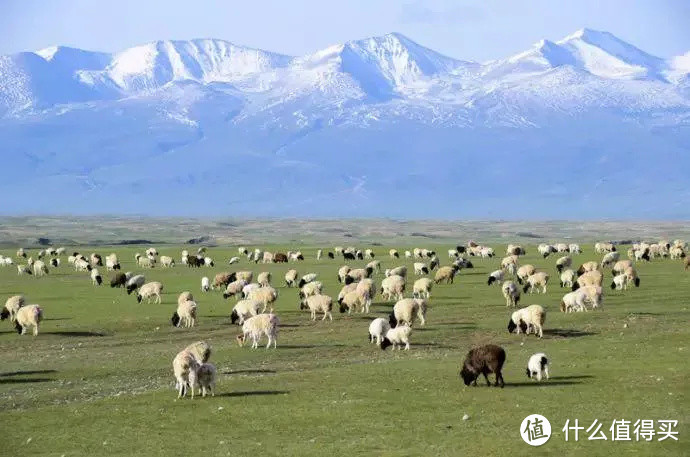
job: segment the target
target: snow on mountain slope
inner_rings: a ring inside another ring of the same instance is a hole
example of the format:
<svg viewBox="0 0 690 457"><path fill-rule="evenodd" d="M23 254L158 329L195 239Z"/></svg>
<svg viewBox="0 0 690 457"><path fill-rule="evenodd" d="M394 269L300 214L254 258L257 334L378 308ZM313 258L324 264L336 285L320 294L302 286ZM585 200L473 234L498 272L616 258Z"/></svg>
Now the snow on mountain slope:
<svg viewBox="0 0 690 457"><path fill-rule="evenodd" d="M166 214L437 217L677 217L688 216L686 171L690 165L690 83L690 53L667 60L654 57L607 33L584 29L558 41L542 40L529 50L501 60L478 64L446 57L397 33L334 45L305 56L294 57L238 46L223 40L158 41L111 54L58 47L0 57L0 154L6 167L13 170L0 183L0 192L16 195L0 212L100 212ZM518 184L506 190L505 181L518 177ZM25 191L18 195L13 190L20 183ZM228 196L220 205L216 196ZM394 189L398 199L388 198Z"/></svg>

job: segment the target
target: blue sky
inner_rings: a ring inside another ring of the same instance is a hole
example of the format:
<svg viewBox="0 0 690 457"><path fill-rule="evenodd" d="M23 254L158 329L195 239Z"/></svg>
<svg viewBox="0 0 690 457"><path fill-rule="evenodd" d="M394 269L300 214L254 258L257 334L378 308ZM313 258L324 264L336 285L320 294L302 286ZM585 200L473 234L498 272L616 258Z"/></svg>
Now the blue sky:
<svg viewBox="0 0 690 457"><path fill-rule="evenodd" d="M583 27L608 31L652 54L664 57L690 52L690 0L488 0L480 1L458 0L368 0L315 1L311 0L242 1L172 0L0 0L0 54L37 49L57 44L95 50L116 51L134 45L159 39L221 38L236 43L287 54L300 55L340 42L397 31L426 46L453 57L480 61L505 57L525 49L541 38L557 40Z"/></svg>

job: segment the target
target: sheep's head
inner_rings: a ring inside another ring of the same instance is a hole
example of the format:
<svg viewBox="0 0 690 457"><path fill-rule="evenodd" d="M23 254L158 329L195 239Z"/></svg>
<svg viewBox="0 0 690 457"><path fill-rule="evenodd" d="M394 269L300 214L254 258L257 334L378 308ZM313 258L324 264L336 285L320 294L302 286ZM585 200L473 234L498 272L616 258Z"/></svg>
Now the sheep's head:
<svg viewBox="0 0 690 457"><path fill-rule="evenodd" d="M298 287L301 288L306 284L306 281L303 279L302 278L298 284Z"/></svg>
<svg viewBox="0 0 690 457"><path fill-rule="evenodd" d="M495 277L490 275L488 278L487 283L489 286L495 282L496 280L496 278Z"/></svg>
<svg viewBox="0 0 690 457"><path fill-rule="evenodd" d="M302 310L308 309L308 305L307 305L305 300L304 300L300 302L300 304L299 309Z"/></svg>
<svg viewBox="0 0 690 457"><path fill-rule="evenodd" d="M19 323L20 322L15 321L15 328L18 333L18 334L22 334L23 328Z"/></svg>
<svg viewBox="0 0 690 457"><path fill-rule="evenodd" d="M4 307L0 313L0 320L4 320L8 318L10 313L8 312L10 311L5 308Z"/></svg>
<svg viewBox="0 0 690 457"><path fill-rule="evenodd" d="M635 286L638 287L639 287L640 283L640 281L639 277L635 277L634 282Z"/></svg>
<svg viewBox="0 0 690 457"><path fill-rule="evenodd" d="M141 303L142 299L142 295L141 294L137 294L137 302L140 303Z"/></svg>
<svg viewBox="0 0 690 457"><path fill-rule="evenodd" d="M526 282L523 288L523 292L526 293L528 292L530 286L529 283Z"/></svg>
<svg viewBox="0 0 690 457"><path fill-rule="evenodd" d="M178 327L181 320L179 314L176 312L174 312L171 319L171 322L174 327Z"/></svg>
<svg viewBox="0 0 690 457"><path fill-rule="evenodd" d="M508 321L507 329L509 333L514 333L517 328L517 324L514 322L512 318Z"/></svg>
<svg viewBox="0 0 690 457"><path fill-rule="evenodd" d="M477 379L477 374L470 368L466 362L460 372L460 377L462 378L465 385L468 386Z"/></svg>
<svg viewBox="0 0 690 457"><path fill-rule="evenodd" d="M528 378L532 378L532 373L529 368L526 368L526 374Z"/></svg>
<svg viewBox="0 0 690 457"><path fill-rule="evenodd" d="M613 291L615 289L616 285L615 286L615 281L612 281L611 285L610 283L610 287Z"/></svg>
<svg viewBox="0 0 690 457"><path fill-rule="evenodd" d="M566 311L566 305L564 301L561 301L560 306L560 311L565 313Z"/></svg>
<svg viewBox="0 0 690 457"><path fill-rule="evenodd" d="M231 323L234 324L239 320L239 316L236 310L233 310L231 314Z"/></svg>
<svg viewBox="0 0 690 457"><path fill-rule="evenodd" d="M236 341L237 341L239 346L242 347L245 341L245 335L243 334L241 334L236 336Z"/></svg>
<svg viewBox="0 0 690 457"><path fill-rule="evenodd" d="M352 284L355 280L349 275L345 277L345 284L347 285Z"/></svg>
<svg viewBox="0 0 690 457"><path fill-rule="evenodd" d="M388 347L392 345L392 342L386 337L384 337L381 343L381 349L384 350Z"/></svg>
<svg viewBox="0 0 690 457"><path fill-rule="evenodd" d="M340 304L339 311L340 313L344 313L346 312L348 308L342 303L342 299L340 299L338 300Z"/></svg>
<svg viewBox="0 0 690 457"><path fill-rule="evenodd" d="M391 328L395 328L397 326L398 322L396 318L394 313L391 313L389 316L389 324Z"/></svg>
<svg viewBox="0 0 690 457"><path fill-rule="evenodd" d="M579 282L574 282L572 287L572 291L576 291L577 290L581 287L580 286Z"/></svg>

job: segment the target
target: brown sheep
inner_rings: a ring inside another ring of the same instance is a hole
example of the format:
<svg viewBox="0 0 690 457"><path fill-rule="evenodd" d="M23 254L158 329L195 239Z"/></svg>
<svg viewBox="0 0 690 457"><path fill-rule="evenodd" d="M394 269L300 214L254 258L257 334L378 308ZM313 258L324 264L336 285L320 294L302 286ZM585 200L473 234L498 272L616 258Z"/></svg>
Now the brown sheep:
<svg viewBox="0 0 690 457"><path fill-rule="evenodd" d="M288 258L286 254L282 253L275 253L274 255L273 262L276 263L286 263L288 262Z"/></svg>
<svg viewBox="0 0 690 457"><path fill-rule="evenodd" d="M498 386L500 381L502 389L505 385L502 373L502 368L506 358L506 354L504 349L495 345L490 344L471 349L467 355L460 372L460 376L468 387L471 384L477 385L476 381L480 374L483 374L487 383L487 387L491 385L487 375L491 373L495 374L495 382L494 386Z"/></svg>

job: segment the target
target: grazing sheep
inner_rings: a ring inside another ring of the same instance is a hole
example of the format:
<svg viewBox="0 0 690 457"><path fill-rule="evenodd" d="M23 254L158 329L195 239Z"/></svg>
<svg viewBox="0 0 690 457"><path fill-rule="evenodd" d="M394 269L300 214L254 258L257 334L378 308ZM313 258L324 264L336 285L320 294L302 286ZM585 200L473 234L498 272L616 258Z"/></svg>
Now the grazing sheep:
<svg viewBox="0 0 690 457"><path fill-rule="evenodd" d="M390 326L387 320L383 318L376 318L370 323L369 330L369 339L371 343L375 343L380 347L385 337L389 329L390 331Z"/></svg>
<svg viewBox="0 0 690 457"><path fill-rule="evenodd" d="M572 258L569 256L565 256L558 258L556 262L556 269L559 274L565 269L570 268L572 264Z"/></svg>
<svg viewBox="0 0 690 457"><path fill-rule="evenodd" d="M211 288L210 281L208 277L204 276L201 280L201 290L204 292L208 292Z"/></svg>
<svg viewBox="0 0 690 457"><path fill-rule="evenodd" d="M512 281L505 281L502 286L502 291L503 295L506 300L506 307L516 307L519 302L521 294L519 289L517 285Z"/></svg>
<svg viewBox="0 0 690 457"><path fill-rule="evenodd" d="M18 275L28 274L31 275L33 274L30 266L28 265L17 265Z"/></svg>
<svg viewBox="0 0 690 457"><path fill-rule="evenodd" d="M463 258L458 258L460 259L455 260L452 265L456 268L458 269L458 271L464 268L468 268L470 269L474 268L472 262L468 260Z"/></svg>
<svg viewBox="0 0 690 457"><path fill-rule="evenodd" d="M16 257L19 259L20 258L26 258L27 256L27 255L23 248L19 248L16 253Z"/></svg>
<svg viewBox="0 0 690 457"><path fill-rule="evenodd" d="M323 287L321 281L315 281L305 284L301 289L300 287L299 297L303 300L311 296L321 294ZM356 285L350 285L352 288L356 287ZM344 287L349 287L348 285Z"/></svg>
<svg viewBox="0 0 690 457"><path fill-rule="evenodd" d="M237 273L222 272L215 275L212 285L212 289L225 288L230 282L234 281L237 277Z"/></svg>
<svg viewBox="0 0 690 457"><path fill-rule="evenodd" d="M603 275L600 271L596 270L592 270L585 273L579 277L572 287L573 291L585 286L592 285L601 287L603 280Z"/></svg>
<svg viewBox="0 0 690 457"><path fill-rule="evenodd" d="M458 271L458 268L454 266L444 266L439 268L435 275L434 281L436 285L444 281L447 284L453 284L455 276Z"/></svg>
<svg viewBox="0 0 690 457"><path fill-rule="evenodd" d="M223 294L223 299L227 299L232 296L239 296L242 292L244 288L247 284L243 279L239 279L232 282L227 285L225 290Z"/></svg>
<svg viewBox="0 0 690 457"><path fill-rule="evenodd" d="M196 256L183 256L182 259L182 263L187 265L190 268L197 268L201 267L203 263L201 259L200 259Z"/></svg>
<svg viewBox="0 0 690 457"><path fill-rule="evenodd" d="M364 297L355 290L347 293L341 298L338 301L340 305L339 309L340 313L344 313L346 310L350 315L353 310L356 312L358 307L360 308L360 312L364 310Z"/></svg>
<svg viewBox="0 0 690 457"><path fill-rule="evenodd" d="M161 295L163 288L162 283L155 281L144 284L140 287L137 296L137 302L140 303L143 299L147 299L147 303L151 303L151 299L155 297L155 303L160 304L162 300Z"/></svg>
<svg viewBox="0 0 690 457"><path fill-rule="evenodd" d="M58 258L52 258L49 263L53 267L59 267L60 263L60 259ZM10 261L12 260L10 259L9 259Z"/></svg>
<svg viewBox="0 0 690 457"><path fill-rule="evenodd" d="M203 398L210 392L211 396L215 396L214 391L217 373L216 367L212 364L208 363L203 363L198 365L195 370L190 371L188 378L190 385L194 386L200 389Z"/></svg>
<svg viewBox="0 0 690 457"><path fill-rule="evenodd" d="M528 335L532 330L539 338L543 338L543 327L545 320L546 312L542 306L538 305L531 305L516 311L512 314L507 327L510 334L517 330L517 334L521 333L521 331Z"/></svg>
<svg viewBox="0 0 690 457"><path fill-rule="evenodd" d="M374 272L379 273L380 273L381 269L381 262L378 260L373 260L366 265L365 268L371 268Z"/></svg>
<svg viewBox="0 0 690 457"><path fill-rule="evenodd" d="M440 266L440 259L436 256L435 256L431 258L429 265L429 271L433 271L436 268Z"/></svg>
<svg viewBox="0 0 690 457"><path fill-rule="evenodd" d="M291 269L286 273L284 277L287 287L292 287L297 285L296 282L298 277L298 273L296 269Z"/></svg>
<svg viewBox="0 0 690 457"><path fill-rule="evenodd" d="M248 318L242 325L243 333L236 338L241 347L247 338L248 336L252 341L252 349L258 348L258 342L264 334L269 339L265 349L269 349L272 343L275 350L277 344L277 340L279 321L278 317L272 313L267 314L261 314Z"/></svg>
<svg viewBox="0 0 690 457"><path fill-rule="evenodd" d="M495 270L489 274L487 282L487 285L491 285L495 282L496 284L500 284L504 279L504 274L503 270Z"/></svg>
<svg viewBox="0 0 690 457"><path fill-rule="evenodd" d="M366 249L364 252L364 257L367 259L373 259L375 258L375 254L372 249Z"/></svg>
<svg viewBox="0 0 690 457"><path fill-rule="evenodd" d="M425 275L429 274L429 268L425 263L419 262L415 262L413 265L415 275Z"/></svg>
<svg viewBox="0 0 690 457"><path fill-rule="evenodd" d="M580 248L579 244L575 244L573 243L568 245L570 254L581 254L582 252L581 248Z"/></svg>
<svg viewBox="0 0 690 457"><path fill-rule="evenodd" d="M380 345L381 349L384 350L388 347L392 345L394 350L398 347L398 350L402 349L402 345L405 344L405 350L410 350L409 337L411 333L411 328L408 324L404 324L394 328L390 328L386 333L386 335Z"/></svg>
<svg viewBox="0 0 690 457"><path fill-rule="evenodd" d="M329 259L335 259L335 254L332 252L328 252L327 255Z"/></svg>
<svg viewBox="0 0 690 457"><path fill-rule="evenodd" d="M274 259L274 257L273 253L269 252L264 252L263 254L262 263L273 263Z"/></svg>
<svg viewBox="0 0 690 457"><path fill-rule="evenodd" d="M401 266L388 270L386 270L385 275L386 276L390 276L397 275L402 277L405 278L407 277L407 271L408 271L406 266Z"/></svg>
<svg viewBox="0 0 690 457"><path fill-rule="evenodd" d="M546 354L542 353L536 353L531 356L528 361L526 372L528 378L535 379L540 383L544 375L548 381L549 377L549 373L548 369L549 363Z"/></svg>
<svg viewBox="0 0 690 457"><path fill-rule="evenodd" d="M622 273L629 267L633 267L633 262L630 260L619 260L613 265L612 269L612 273L615 275Z"/></svg>
<svg viewBox="0 0 690 457"><path fill-rule="evenodd" d="M179 305L187 301L194 301L194 299L193 294L189 291L182 291L178 296L177 300L177 304Z"/></svg>
<svg viewBox="0 0 690 457"><path fill-rule="evenodd" d="M518 245L509 244L506 250L506 255L511 256L516 256L525 255L526 253L525 249L522 246Z"/></svg>
<svg viewBox="0 0 690 457"><path fill-rule="evenodd" d="M424 326L426 321L427 303L425 299L406 298L398 301L394 306L393 311L389 317L389 321L391 328L395 328L398 324L406 323L411 326L413 325L415 317L419 318L421 326Z"/></svg>
<svg viewBox="0 0 690 457"><path fill-rule="evenodd" d="M491 344L475 347L469 351L463 363L463 366L460 372L460 376L467 387L471 384L477 385L476 381L480 374L484 376L488 387L491 385L488 378L488 374L495 373L495 382L494 386L498 386L500 380L500 386L504 387L505 383L502 374L502 368L506 359L506 354L504 349L498 346Z"/></svg>
<svg viewBox="0 0 690 457"><path fill-rule="evenodd" d="M599 270L599 265L598 263L594 261L589 261L591 262L586 262L584 263L578 268L577 273L578 275L582 275L588 272L592 271Z"/></svg>
<svg viewBox="0 0 690 457"><path fill-rule="evenodd" d="M275 253L274 255L273 262L276 263L287 263L288 261L287 255L283 253Z"/></svg>
<svg viewBox="0 0 690 457"><path fill-rule="evenodd" d="M549 256L552 252L553 253L557 252L555 247L551 245L545 244L540 244L537 249L540 254L545 258Z"/></svg>
<svg viewBox="0 0 690 457"><path fill-rule="evenodd" d="M144 275L135 275L128 279L125 285L126 289L128 295L132 293L135 290L139 288L144 285L145 279Z"/></svg>
<svg viewBox="0 0 690 457"><path fill-rule="evenodd" d="M200 363L192 352L186 349L178 353L173 360L173 369L176 382L176 388L178 391L178 399L186 396L187 388L191 388L191 398L194 399L194 383L190 383L190 374L198 369Z"/></svg>
<svg viewBox="0 0 690 457"><path fill-rule="evenodd" d="M345 265L341 267L340 267L338 271L338 282L342 283L344 282L347 275L351 269L352 268L346 265Z"/></svg>
<svg viewBox="0 0 690 457"><path fill-rule="evenodd" d="M263 308L262 312L266 311L268 305L276 301L278 294L276 290L272 287L268 286L259 288L251 291L248 298L259 301L263 304Z"/></svg>
<svg viewBox="0 0 690 457"><path fill-rule="evenodd" d="M494 250L492 248L488 247L482 247L479 252L481 258L491 258L495 256Z"/></svg>
<svg viewBox="0 0 690 457"><path fill-rule="evenodd" d="M356 289L357 293L361 296L363 300L364 312L369 313L372 301L375 296L376 292L376 286L373 280L368 278L365 278L357 283Z"/></svg>
<svg viewBox="0 0 690 457"><path fill-rule="evenodd" d="M48 269L45 263L41 260L38 260L34 262L33 266L33 270L34 274L36 277L40 277L45 275L49 273Z"/></svg>
<svg viewBox="0 0 690 457"><path fill-rule="evenodd" d="M609 268L618 261L620 257L620 253L618 252L611 252L606 254L603 258L601 263L601 267L602 269L607 268Z"/></svg>
<svg viewBox="0 0 690 457"><path fill-rule="evenodd" d="M636 261L642 261L640 260L650 261L650 252L649 248L643 248L645 249L640 249L634 250L633 254L635 262Z"/></svg>
<svg viewBox="0 0 690 457"><path fill-rule="evenodd" d="M196 325L197 317L197 305L194 301L188 300L178 305L176 312L173 313L171 320L173 326L178 327L182 326L183 327L188 328L192 327Z"/></svg>
<svg viewBox="0 0 690 457"><path fill-rule="evenodd" d="M612 290L616 289L618 290L622 290L626 289L627 291L627 283L628 285L627 277L628 276L623 273L620 274L615 276L614 275L612 282L610 286Z"/></svg>
<svg viewBox="0 0 690 457"><path fill-rule="evenodd" d="M95 267L98 266L103 266L102 258L101 255L96 253L92 253L90 256L89 260L91 265Z"/></svg>
<svg viewBox="0 0 690 457"><path fill-rule="evenodd" d="M385 278L382 282L381 286L381 290L382 296L388 300L395 299L401 300L405 291L405 278L401 276L397 275L393 275Z"/></svg>
<svg viewBox="0 0 690 457"><path fill-rule="evenodd" d="M270 285L271 277L271 273L269 272L262 272L258 274L257 279L257 283L262 287L269 287Z"/></svg>
<svg viewBox="0 0 690 457"><path fill-rule="evenodd" d="M414 282L413 287L413 297L416 298L426 298L426 299L430 298L431 292L433 285L433 281L429 278L420 278Z"/></svg>
<svg viewBox="0 0 690 457"><path fill-rule="evenodd" d="M526 292L533 293L536 289L537 293L540 287L545 295L547 288L547 284L549 279L549 275L544 272L536 272L528 277L523 288L523 292L528 293Z"/></svg>
<svg viewBox="0 0 690 457"><path fill-rule="evenodd" d="M89 271L93 268L92 267L86 260L81 258L78 258L74 261L75 271Z"/></svg>
<svg viewBox="0 0 690 457"><path fill-rule="evenodd" d="M175 262L173 258L169 256L160 256L160 263L162 267L170 268L175 266Z"/></svg>
<svg viewBox="0 0 690 457"><path fill-rule="evenodd" d="M231 258L228 263L230 265L234 264L239 263L240 259L240 257L234 256L236 257L231 257Z"/></svg>
<svg viewBox="0 0 690 457"><path fill-rule="evenodd" d="M627 277L627 281L634 284L636 288L640 286L640 280L635 269L631 266L624 270L624 273Z"/></svg>
<svg viewBox="0 0 690 457"><path fill-rule="evenodd" d="M563 312L586 311L586 306L587 294L582 290L578 290L576 291L567 293L563 297L560 304L560 310Z"/></svg>
<svg viewBox="0 0 690 457"><path fill-rule="evenodd" d="M576 275L575 272L571 269L565 269L560 275L560 287L565 287L572 288L573 285L575 280Z"/></svg>
<svg viewBox="0 0 690 457"><path fill-rule="evenodd" d="M671 259L675 260L680 259L685 257L686 255L684 251L681 247L677 246L672 246L669 251L670 257Z"/></svg>
<svg viewBox="0 0 690 457"><path fill-rule="evenodd" d="M249 283L243 287L241 295L241 298L245 299L248 298L252 291L256 290L260 288L260 285L256 283Z"/></svg>
<svg viewBox="0 0 690 457"><path fill-rule="evenodd" d="M237 323L241 326L247 318L258 315L260 313L259 309L264 305L260 301L256 300L249 299L245 299L237 302L232 311L231 316L231 321L233 324Z"/></svg>
<svg viewBox="0 0 690 457"><path fill-rule="evenodd" d="M411 251L407 250L404 253L406 259L410 259L412 258L412 254ZM398 256L394 257L397 258L398 258Z"/></svg>
<svg viewBox="0 0 690 457"><path fill-rule="evenodd" d="M503 269L510 273L510 274L515 275L517 268L519 264L519 257L516 255L509 255L511 256L504 257L501 262L501 269Z"/></svg>
<svg viewBox="0 0 690 457"><path fill-rule="evenodd" d="M325 320L327 316L332 321L333 319L331 314L333 301L331 297L326 295L318 294L316 295L308 296L304 301L300 303L300 309L309 309L311 313L311 320L316 321L316 312L323 312L323 316L322 320Z"/></svg>
<svg viewBox="0 0 690 457"><path fill-rule="evenodd" d="M525 264L527 265L520 266L517 270L516 274L518 283L522 285L526 280L530 276L536 272L536 268L530 264Z"/></svg>
<svg viewBox="0 0 690 457"><path fill-rule="evenodd" d="M139 267L144 268L154 268L155 264L155 259L148 257L141 256L138 252L135 256L135 258Z"/></svg>
<svg viewBox="0 0 690 457"><path fill-rule="evenodd" d="M106 257L106 267L107 271L120 270L121 267L117 256L115 253L112 253L107 256Z"/></svg>
<svg viewBox="0 0 690 457"><path fill-rule="evenodd" d="M345 278L345 284L349 284L355 282L361 281L362 279L369 278L373 273L373 269L370 267L366 267L368 268L353 269L348 272Z"/></svg>
<svg viewBox="0 0 690 457"><path fill-rule="evenodd" d="M126 273L119 272L114 275L110 282L110 284L111 288L120 287L125 287L127 282L127 278L125 274Z"/></svg>
<svg viewBox="0 0 690 457"><path fill-rule="evenodd" d="M97 268L95 268L91 270L90 275L92 282L93 285L98 285L99 287L102 283L102 278Z"/></svg>
<svg viewBox="0 0 690 457"><path fill-rule="evenodd" d="M26 301L23 295L16 295L10 297L7 299L0 315L0 320L4 320L8 318L12 321L14 321L16 315L20 308L26 305Z"/></svg>
<svg viewBox="0 0 690 457"><path fill-rule="evenodd" d="M33 328L33 335L37 336L39 332L39 325L43 317L42 309L37 304L30 304L19 308L14 315L15 328L20 335L26 334L27 329Z"/></svg>
<svg viewBox="0 0 690 457"><path fill-rule="evenodd" d="M389 251L389 255L390 257L395 259L399 258L399 255L398 251L394 249L390 249Z"/></svg>
<svg viewBox="0 0 690 457"><path fill-rule="evenodd" d="M310 273L303 276L302 277L299 282L298 287L301 288L306 284L312 282L316 280L318 276L318 274L314 273Z"/></svg>
<svg viewBox="0 0 690 457"><path fill-rule="evenodd" d="M557 243L555 246L557 252L560 253L569 252L569 245L564 243Z"/></svg>

